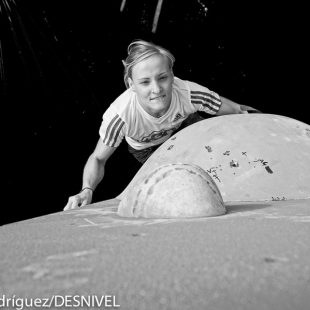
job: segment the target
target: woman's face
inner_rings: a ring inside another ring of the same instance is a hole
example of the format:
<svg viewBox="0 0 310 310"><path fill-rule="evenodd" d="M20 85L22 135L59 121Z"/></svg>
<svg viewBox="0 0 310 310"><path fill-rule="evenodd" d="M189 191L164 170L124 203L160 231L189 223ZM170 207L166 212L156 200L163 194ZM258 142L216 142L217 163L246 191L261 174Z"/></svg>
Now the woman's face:
<svg viewBox="0 0 310 310"><path fill-rule="evenodd" d="M136 64L132 69L132 78L128 78L129 85L137 94L139 103L147 113L155 117L160 117L166 113L171 103L172 91L173 75L172 71L169 67L169 63L167 57L160 55L154 55Z"/></svg>

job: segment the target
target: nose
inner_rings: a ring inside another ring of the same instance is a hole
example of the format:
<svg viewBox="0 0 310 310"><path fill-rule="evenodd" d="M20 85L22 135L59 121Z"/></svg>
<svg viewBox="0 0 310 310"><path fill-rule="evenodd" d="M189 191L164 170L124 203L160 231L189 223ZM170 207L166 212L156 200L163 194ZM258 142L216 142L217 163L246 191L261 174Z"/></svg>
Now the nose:
<svg viewBox="0 0 310 310"><path fill-rule="evenodd" d="M152 86L152 93L157 94L159 94L161 92L161 88L160 84L156 81L153 81Z"/></svg>

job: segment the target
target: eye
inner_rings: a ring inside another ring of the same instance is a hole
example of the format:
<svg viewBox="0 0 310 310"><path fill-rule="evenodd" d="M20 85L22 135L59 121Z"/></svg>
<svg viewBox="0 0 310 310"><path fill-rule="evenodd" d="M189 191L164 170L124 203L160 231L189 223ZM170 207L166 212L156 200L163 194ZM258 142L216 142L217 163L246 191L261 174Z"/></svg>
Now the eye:
<svg viewBox="0 0 310 310"><path fill-rule="evenodd" d="M162 76L158 79L163 80L164 80L168 78L168 76Z"/></svg>
<svg viewBox="0 0 310 310"><path fill-rule="evenodd" d="M149 82L147 81L143 81L141 82L140 83L140 84L145 85L149 84Z"/></svg>

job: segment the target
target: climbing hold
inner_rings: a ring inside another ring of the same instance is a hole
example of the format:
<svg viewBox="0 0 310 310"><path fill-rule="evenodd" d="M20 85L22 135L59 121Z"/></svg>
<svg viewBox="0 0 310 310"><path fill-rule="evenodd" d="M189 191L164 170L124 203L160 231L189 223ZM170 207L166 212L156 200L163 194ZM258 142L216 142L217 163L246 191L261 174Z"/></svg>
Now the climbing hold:
<svg viewBox="0 0 310 310"><path fill-rule="evenodd" d="M155 218L178 218L212 216L223 215L226 211L222 197L216 184L206 171L195 165L178 163L174 163L158 167L145 177L139 185L134 188L124 196L119 205L118 212L119 216L132 217Z"/></svg>

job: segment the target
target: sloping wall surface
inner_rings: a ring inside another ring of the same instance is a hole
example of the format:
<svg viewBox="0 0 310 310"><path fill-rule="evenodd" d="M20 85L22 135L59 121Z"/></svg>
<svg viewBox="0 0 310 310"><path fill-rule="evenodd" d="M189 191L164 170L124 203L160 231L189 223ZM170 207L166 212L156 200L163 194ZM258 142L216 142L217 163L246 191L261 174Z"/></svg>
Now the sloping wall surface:
<svg viewBox="0 0 310 310"><path fill-rule="evenodd" d="M138 172L127 187L118 197L122 199L126 193L138 184L145 176L158 167L165 164L174 163L194 164L199 166L209 173L217 184L224 201L266 201L310 198L310 126L294 119L278 115L268 114L243 114L241 115L229 115L217 117L201 121L190 126L177 133L156 150Z"/></svg>

